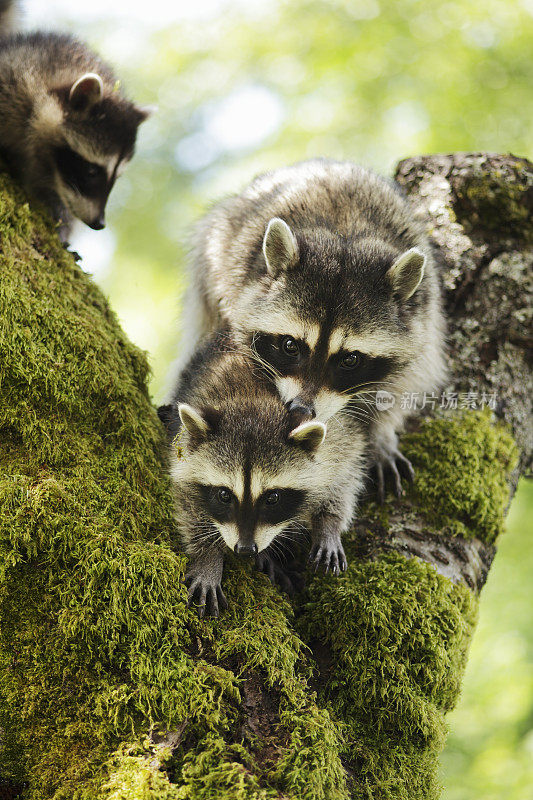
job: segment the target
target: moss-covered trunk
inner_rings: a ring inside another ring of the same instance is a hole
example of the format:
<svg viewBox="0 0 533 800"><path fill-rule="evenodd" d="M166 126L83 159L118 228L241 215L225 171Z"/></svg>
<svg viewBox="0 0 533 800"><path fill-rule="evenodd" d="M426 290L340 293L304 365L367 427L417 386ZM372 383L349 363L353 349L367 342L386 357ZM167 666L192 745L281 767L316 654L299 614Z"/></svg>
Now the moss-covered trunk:
<svg viewBox="0 0 533 800"><path fill-rule="evenodd" d="M486 412L451 410L412 428L403 443L417 468L417 483L405 499L381 510L369 502L346 543L351 565L343 578L313 578L292 606L263 577L235 563L228 568L227 589L230 608L218 621L201 622L188 610L180 581L184 560L174 549L175 532L164 464L164 435L147 395L145 358L125 338L100 292L63 249L45 217L33 210L5 175L0 175L0 726L3 730L0 775L28 799L136 800L235 798L262 800L428 799L437 797L436 767L445 732L444 714L455 704L476 615L477 594L487 575L509 496L508 478L516 462L510 426L519 445L521 471L532 457L525 350L528 338L525 269L531 261L530 167L525 161L474 156L444 156L402 162L397 176L408 192L418 195L442 255L452 326L451 351L455 391L497 393L496 415L507 419L507 430Z"/></svg>

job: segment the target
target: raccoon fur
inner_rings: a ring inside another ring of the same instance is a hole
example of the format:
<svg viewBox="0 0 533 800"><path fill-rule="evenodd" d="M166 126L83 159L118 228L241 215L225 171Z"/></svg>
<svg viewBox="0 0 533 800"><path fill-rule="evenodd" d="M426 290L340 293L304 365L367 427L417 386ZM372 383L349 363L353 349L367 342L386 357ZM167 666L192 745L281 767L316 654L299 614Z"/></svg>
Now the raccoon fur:
<svg viewBox="0 0 533 800"><path fill-rule="evenodd" d="M17 4L14 0L0 0L0 37L9 35L16 26L16 18L18 9Z"/></svg>
<svg viewBox="0 0 533 800"><path fill-rule="evenodd" d="M362 489L367 438L357 423L350 419L349 430L335 419L330 420L326 435L326 425L318 420L304 419L296 412L288 412L270 383L257 373L253 362L229 345L226 337L214 336L197 352L183 374L171 404L160 407L159 413L171 441L170 456L177 520L185 548L190 558L186 580L190 598L199 604L199 613L217 615L225 600L221 585L224 557L227 547L239 555L255 556L257 565L274 580L279 575L277 554L284 543L305 530L311 535L310 561L316 566L337 574L347 567L341 539L353 516L357 497Z"/></svg>
<svg viewBox="0 0 533 800"><path fill-rule="evenodd" d="M60 231L64 240L68 235L73 218L79 218L91 228L99 230L105 226L105 206L116 179L133 154L139 125L149 114L123 97L118 88L118 82L110 67L83 43L70 35L36 32L0 36L0 156L28 192L47 205L55 218L61 223ZM0 5L0 25L7 23L13 4L4 0Z"/></svg>
<svg viewBox="0 0 533 800"><path fill-rule="evenodd" d="M444 378L444 328L438 276L430 245L412 207L393 183L356 164L317 159L258 176L243 192L216 205L199 226L194 250L192 283L184 326L191 349L205 334L226 324L242 347L265 366L285 403L307 409L323 422L342 414L366 418L371 431L381 496L384 492L384 467L392 470L397 493L402 491L399 467L411 477L413 468L398 450L397 434L408 412L401 400L403 394L432 392ZM377 410L376 391L387 391L392 397L388 410Z"/></svg>

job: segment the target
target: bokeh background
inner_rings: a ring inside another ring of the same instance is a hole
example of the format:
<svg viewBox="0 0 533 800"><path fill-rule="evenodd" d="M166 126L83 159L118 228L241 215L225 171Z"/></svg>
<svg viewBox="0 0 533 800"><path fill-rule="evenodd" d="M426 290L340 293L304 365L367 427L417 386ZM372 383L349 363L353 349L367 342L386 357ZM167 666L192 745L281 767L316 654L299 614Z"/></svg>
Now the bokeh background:
<svg viewBox="0 0 533 800"><path fill-rule="evenodd" d="M533 156L533 0L290 0L89 0L24 0L24 26L72 30L95 46L116 68L129 94L141 103L157 105L159 111L142 127L137 155L111 195L106 231L79 230L72 242L83 257L82 265L102 286L132 340L148 351L153 373L151 388L156 403L164 397L169 367L178 352L180 303L187 280L185 266L191 227L212 201L241 187L260 171L314 155L352 159L390 175L398 159L419 153L458 150L488 150ZM510 511L508 529L482 597L479 627L475 638L459 707L450 717L450 739L441 765L445 800L533 800L533 485L523 482Z"/></svg>

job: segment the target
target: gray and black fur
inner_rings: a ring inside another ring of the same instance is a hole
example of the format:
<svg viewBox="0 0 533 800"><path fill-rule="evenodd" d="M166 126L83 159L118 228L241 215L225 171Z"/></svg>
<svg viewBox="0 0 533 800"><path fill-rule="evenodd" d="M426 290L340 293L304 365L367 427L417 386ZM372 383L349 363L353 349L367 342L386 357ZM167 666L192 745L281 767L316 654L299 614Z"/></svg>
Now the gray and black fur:
<svg viewBox="0 0 533 800"><path fill-rule="evenodd" d="M287 410L270 383L258 373L249 358L240 354L226 337L214 336L198 351L184 372L171 404L159 408L159 414L167 429L171 443L170 455L177 521L190 561L186 577L190 598L198 603L201 613L218 614L218 606L226 604L221 586L224 556L227 547L241 555L255 555L259 567L286 588L290 588L276 557L285 544L304 531L310 532L312 542L310 558L314 565L337 574L347 567L341 537L351 521L362 486L367 438L358 423L348 419L349 430L336 420L329 420L327 432L324 424Z"/></svg>
<svg viewBox="0 0 533 800"><path fill-rule="evenodd" d="M308 409L324 422L341 414L366 418L371 426L381 494L383 490L383 467L392 469L398 493L402 491L397 463L411 473L411 467L398 450L396 433L408 411L401 409L401 394L432 392L444 377L444 329L438 277L429 243L412 207L392 183L353 163L315 159L257 177L243 192L216 205L199 226L195 246L191 294L185 307L189 310L184 325L191 347L212 330L228 325L242 348L266 366L284 403ZM380 412L374 399L378 390L392 394L395 407Z"/></svg>
<svg viewBox="0 0 533 800"><path fill-rule="evenodd" d="M61 235L67 237L72 219L77 217L95 230L105 227L105 209L108 197L119 174L134 152L138 126L148 116L148 111L138 107L122 96L115 76L109 66L83 43L72 36L53 33L11 33L10 24L14 3L0 0L0 156L28 192L46 204L56 219L61 222Z"/></svg>

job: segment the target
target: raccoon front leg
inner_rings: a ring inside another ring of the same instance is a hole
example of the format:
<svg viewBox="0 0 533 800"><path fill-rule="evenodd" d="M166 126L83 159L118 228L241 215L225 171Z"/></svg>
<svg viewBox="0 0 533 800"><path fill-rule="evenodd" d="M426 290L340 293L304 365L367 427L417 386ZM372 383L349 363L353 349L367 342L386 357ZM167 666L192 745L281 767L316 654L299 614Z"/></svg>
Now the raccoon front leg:
<svg viewBox="0 0 533 800"><path fill-rule="evenodd" d="M190 556L188 567L184 580L185 584L188 588L189 605L194 603L198 608L198 615L201 619L205 616L219 617L219 606L223 609L227 608L227 601L221 587L224 560L222 552L215 547L207 551Z"/></svg>
<svg viewBox="0 0 533 800"><path fill-rule="evenodd" d="M385 471L390 471L393 479L395 493L399 498L403 493L402 481L400 470L411 483L415 475L412 463L400 452L398 439L393 424L387 421L380 424L375 432L374 451L375 465L377 480L378 495L381 503L385 502Z"/></svg>
<svg viewBox="0 0 533 800"><path fill-rule="evenodd" d="M315 571L322 567L325 573L332 572L335 576L347 569L347 562L341 539L341 533L343 526L341 518L331 513L323 513L316 516L313 520L311 535L312 542L309 560Z"/></svg>

